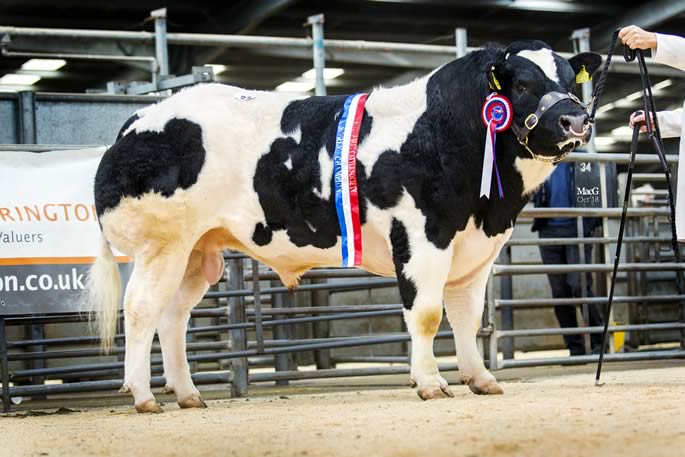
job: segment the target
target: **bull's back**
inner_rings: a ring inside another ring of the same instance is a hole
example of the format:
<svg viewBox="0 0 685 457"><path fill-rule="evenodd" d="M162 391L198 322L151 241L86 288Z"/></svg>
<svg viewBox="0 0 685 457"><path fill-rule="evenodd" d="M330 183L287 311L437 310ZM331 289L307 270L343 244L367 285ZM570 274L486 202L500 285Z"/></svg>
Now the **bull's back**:
<svg viewBox="0 0 685 457"><path fill-rule="evenodd" d="M280 94L244 90L224 85L204 85L184 91L141 111L123 127L118 140L104 155L95 179L96 207L106 234L122 239L120 248L138 238L155 236L155 230L168 232L172 227L183 227L184 236L193 236L219 226L231 226L235 236L247 243L265 247L271 243L271 232L284 229L292 241L301 246L330 247L336 243L339 230L333 202L330 197L331 175L321 172L320 159L332 165L329 151L333 149L336 119L345 97L315 97L299 100ZM123 224L130 226L125 234L115 226Z"/></svg>

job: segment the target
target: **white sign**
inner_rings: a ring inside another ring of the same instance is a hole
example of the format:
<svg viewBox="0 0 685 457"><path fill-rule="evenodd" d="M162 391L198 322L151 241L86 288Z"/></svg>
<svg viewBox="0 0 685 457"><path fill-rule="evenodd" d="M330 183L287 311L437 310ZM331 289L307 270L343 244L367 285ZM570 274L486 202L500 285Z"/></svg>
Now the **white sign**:
<svg viewBox="0 0 685 457"><path fill-rule="evenodd" d="M95 173L106 147L75 150L62 150L39 153L14 151L0 151L0 313L61 312L74 310L84 283L83 275L88 264L92 263L99 250L100 230L94 203L93 186ZM119 262L126 262L130 260L116 252Z"/></svg>

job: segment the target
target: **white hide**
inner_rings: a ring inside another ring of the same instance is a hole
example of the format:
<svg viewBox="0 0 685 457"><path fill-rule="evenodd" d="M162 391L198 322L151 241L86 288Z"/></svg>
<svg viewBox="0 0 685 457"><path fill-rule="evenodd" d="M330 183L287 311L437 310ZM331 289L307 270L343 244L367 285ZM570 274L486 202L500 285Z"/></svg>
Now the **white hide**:
<svg viewBox="0 0 685 457"><path fill-rule="evenodd" d="M333 170L334 166L333 161L329 155L325 146L324 146L319 150L318 160L320 169L321 191L320 191L315 187L312 189L314 194L323 199L328 200L330 199L332 190L331 187L331 182L333 174Z"/></svg>
<svg viewBox="0 0 685 457"><path fill-rule="evenodd" d="M516 54L516 55L527 59L534 63L541 68L545 75L554 82L559 83L558 73L553 51L547 48L543 48L538 50L523 50Z"/></svg>
<svg viewBox="0 0 685 457"><path fill-rule="evenodd" d="M531 158L523 158L517 157L515 161L515 167L521 176L523 181L523 195L527 195L535 192L551 174L556 166L552 163L538 160Z"/></svg>

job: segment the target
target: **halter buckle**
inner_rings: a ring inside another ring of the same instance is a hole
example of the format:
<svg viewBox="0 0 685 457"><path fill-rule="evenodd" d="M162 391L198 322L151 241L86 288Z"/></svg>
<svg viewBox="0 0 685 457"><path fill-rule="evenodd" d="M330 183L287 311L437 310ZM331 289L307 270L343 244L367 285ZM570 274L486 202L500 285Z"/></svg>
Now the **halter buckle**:
<svg viewBox="0 0 685 457"><path fill-rule="evenodd" d="M526 117L526 118L524 122L524 126L530 131L536 127L539 121L539 120L538 116L534 113L533 113ZM531 121L532 118L532 125L529 125Z"/></svg>

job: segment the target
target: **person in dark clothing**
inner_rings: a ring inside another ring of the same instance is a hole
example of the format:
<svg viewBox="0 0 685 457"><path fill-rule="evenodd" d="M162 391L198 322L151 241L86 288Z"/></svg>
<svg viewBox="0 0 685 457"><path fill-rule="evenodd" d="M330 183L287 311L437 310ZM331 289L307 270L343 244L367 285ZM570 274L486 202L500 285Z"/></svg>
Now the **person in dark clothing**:
<svg viewBox="0 0 685 457"><path fill-rule="evenodd" d="M535 196L534 201L536 207L554 207L559 208L575 206L575 197L574 166L566 162L561 162ZM539 231L539 238L574 238L578 236L576 218L538 218L534 220L532 231ZM547 274L554 298L570 298L582 296L581 275L577 273ZM541 256L544 264L580 264L579 245L568 245L540 246ZM578 326L576 310L575 305L558 305L553 308L561 328ZM583 335L563 335L565 344L571 355L586 355ZM603 326L603 320L597 306L590 304L588 308L588 315L584 317L590 326ZM592 231L601 223L598 218L583 218L584 237L591 236ZM602 338L601 334L591 334L592 353L600 351ZM592 245L584 244L585 262L590 264L592 257ZM587 273L587 284L586 297L592 297L592 275Z"/></svg>

